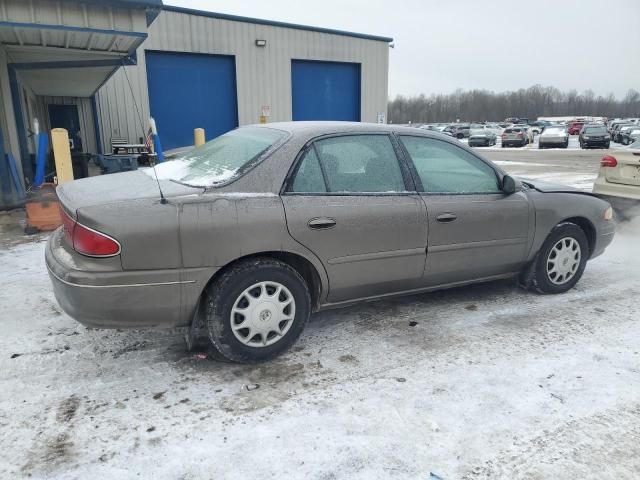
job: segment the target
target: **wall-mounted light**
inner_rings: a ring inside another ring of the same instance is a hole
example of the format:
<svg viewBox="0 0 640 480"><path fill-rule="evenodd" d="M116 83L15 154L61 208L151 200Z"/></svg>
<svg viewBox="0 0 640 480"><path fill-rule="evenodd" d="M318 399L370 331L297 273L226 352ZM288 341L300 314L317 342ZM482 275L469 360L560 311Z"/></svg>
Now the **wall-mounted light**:
<svg viewBox="0 0 640 480"><path fill-rule="evenodd" d="M263 39L259 39L255 40L255 45L258 47L265 47L267 43L267 41Z"/></svg>

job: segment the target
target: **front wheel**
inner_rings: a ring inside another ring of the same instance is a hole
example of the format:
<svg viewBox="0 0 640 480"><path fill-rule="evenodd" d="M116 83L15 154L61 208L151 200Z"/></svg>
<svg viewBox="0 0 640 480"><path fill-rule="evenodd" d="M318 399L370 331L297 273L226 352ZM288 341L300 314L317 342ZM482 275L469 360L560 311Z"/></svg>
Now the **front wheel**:
<svg viewBox="0 0 640 480"><path fill-rule="evenodd" d="M206 291L206 324L210 340L219 354L227 360L244 363L250 363L271 359L285 351L297 340L307 323L310 315L311 302L308 287L298 272L283 262L268 258L257 258L236 264L208 287Z"/></svg>
<svg viewBox="0 0 640 480"><path fill-rule="evenodd" d="M589 254L589 247L585 233L578 225L568 222L563 222L554 227L543 244L534 261L532 283L533 288L538 292L547 294L554 293L563 293L574 287L581 277L584 271Z"/></svg>

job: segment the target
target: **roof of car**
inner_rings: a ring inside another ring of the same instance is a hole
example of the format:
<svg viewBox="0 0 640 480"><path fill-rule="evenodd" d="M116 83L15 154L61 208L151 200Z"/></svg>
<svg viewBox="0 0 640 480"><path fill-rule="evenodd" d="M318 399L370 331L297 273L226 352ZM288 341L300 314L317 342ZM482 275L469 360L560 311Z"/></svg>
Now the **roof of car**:
<svg viewBox="0 0 640 480"><path fill-rule="evenodd" d="M266 124L256 124L247 126L278 129L292 133L319 134L334 132L348 132L359 131L368 132L383 131L385 132L392 131L404 133L410 133L425 132L425 129L420 129L413 127L393 125L394 124L385 124L354 122L332 121L295 121L291 122L277 122Z"/></svg>

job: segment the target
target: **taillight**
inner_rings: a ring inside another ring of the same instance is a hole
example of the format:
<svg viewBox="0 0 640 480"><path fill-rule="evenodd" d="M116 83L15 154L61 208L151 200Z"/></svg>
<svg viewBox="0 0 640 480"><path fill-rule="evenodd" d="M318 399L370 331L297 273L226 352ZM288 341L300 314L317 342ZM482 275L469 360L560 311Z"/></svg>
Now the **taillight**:
<svg viewBox="0 0 640 480"><path fill-rule="evenodd" d="M89 228L77 222L64 211L63 218L63 224L65 240L74 250L84 255L96 257L100 257L117 255L120 251L120 246L118 242L112 238L102 233Z"/></svg>
<svg viewBox="0 0 640 480"><path fill-rule="evenodd" d="M617 162L616 158L610 155L607 155L602 158L601 163L601 167L615 167L617 166Z"/></svg>
<svg viewBox="0 0 640 480"><path fill-rule="evenodd" d="M523 133L518 133L517 137L518 136L520 138L524 137L523 136Z"/></svg>

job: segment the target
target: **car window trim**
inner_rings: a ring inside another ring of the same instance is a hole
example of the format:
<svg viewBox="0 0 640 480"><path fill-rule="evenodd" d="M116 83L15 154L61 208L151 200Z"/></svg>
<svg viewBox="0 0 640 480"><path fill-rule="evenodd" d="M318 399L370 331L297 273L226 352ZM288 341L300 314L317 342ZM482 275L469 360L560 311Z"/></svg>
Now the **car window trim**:
<svg viewBox="0 0 640 480"><path fill-rule="evenodd" d="M423 185L414 162L400 137L413 137L427 139L449 144L461 150L471 154L475 158L491 168L496 176L499 188L501 188L505 174L504 172L491 163L476 155L475 152L467 150L460 145L445 140L422 135L416 135L412 133L408 134L393 132L398 137L398 141L406 156L414 176L414 181L416 185L416 190L420 195L439 196L481 195L505 195L503 191L493 192L426 192Z"/></svg>
<svg viewBox="0 0 640 480"><path fill-rule="evenodd" d="M398 196L416 195L417 191L414 178L404 157L400 146L392 131L373 132L365 131L350 131L346 132L337 132L320 135L310 139L305 143L296 156L292 165L289 170L280 190L280 195L309 196ZM330 192L326 178L324 168L315 146L315 142L325 139L346 136L363 136L365 135L384 135L389 139L400 169L406 191L402 192ZM294 179L307 151L312 148L315 152L325 180L325 192L295 192L289 191L292 187Z"/></svg>

